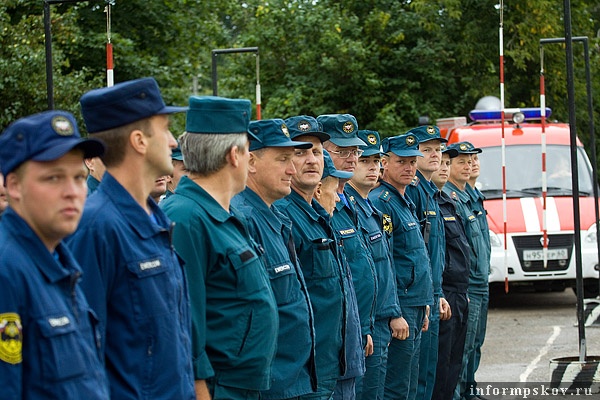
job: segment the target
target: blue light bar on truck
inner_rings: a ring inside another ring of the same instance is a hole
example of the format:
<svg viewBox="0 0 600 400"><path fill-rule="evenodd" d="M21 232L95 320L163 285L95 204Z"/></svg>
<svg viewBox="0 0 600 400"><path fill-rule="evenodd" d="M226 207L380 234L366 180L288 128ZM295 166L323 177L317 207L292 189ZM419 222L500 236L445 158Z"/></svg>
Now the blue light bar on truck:
<svg viewBox="0 0 600 400"><path fill-rule="evenodd" d="M504 110L505 112L505 119L510 120L515 113L523 113L525 121L530 120L541 120L541 108L509 108ZM469 114L470 119L478 122L495 121L501 121L501 110L473 110ZM545 116L546 118L550 116L552 112L550 108L546 107L545 110Z"/></svg>

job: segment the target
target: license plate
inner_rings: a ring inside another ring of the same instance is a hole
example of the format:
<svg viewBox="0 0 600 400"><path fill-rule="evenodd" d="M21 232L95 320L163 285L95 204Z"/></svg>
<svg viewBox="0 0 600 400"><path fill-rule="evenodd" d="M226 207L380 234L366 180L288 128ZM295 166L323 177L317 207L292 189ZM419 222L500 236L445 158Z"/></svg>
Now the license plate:
<svg viewBox="0 0 600 400"><path fill-rule="evenodd" d="M549 248L547 254L547 260L563 260L568 259L568 249L564 248ZM523 261L538 261L543 260L543 249L537 250L523 250Z"/></svg>

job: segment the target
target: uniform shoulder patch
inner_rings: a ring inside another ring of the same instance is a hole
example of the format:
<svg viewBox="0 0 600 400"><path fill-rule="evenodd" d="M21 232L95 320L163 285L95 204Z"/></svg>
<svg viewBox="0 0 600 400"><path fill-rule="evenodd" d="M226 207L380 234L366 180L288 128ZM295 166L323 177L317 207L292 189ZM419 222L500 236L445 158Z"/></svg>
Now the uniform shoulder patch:
<svg viewBox="0 0 600 400"><path fill-rule="evenodd" d="M388 190L384 190L379 194L378 198L382 200L383 201L388 202L391 198L390 193Z"/></svg>
<svg viewBox="0 0 600 400"><path fill-rule="evenodd" d="M22 362L22 326L20 316L15 313L4 313L0 315L0 360L10 364L18 364Z"/></svg>

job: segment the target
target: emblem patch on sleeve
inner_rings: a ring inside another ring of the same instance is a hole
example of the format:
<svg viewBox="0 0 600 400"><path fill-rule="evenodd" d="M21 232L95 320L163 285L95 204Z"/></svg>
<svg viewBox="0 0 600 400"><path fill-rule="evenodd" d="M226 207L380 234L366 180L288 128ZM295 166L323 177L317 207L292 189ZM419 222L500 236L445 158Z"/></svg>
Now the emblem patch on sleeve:
<svg viewBox="0 0 600 400"><path fill-rule="evenodd" d="M10 364L18 364L22 362L22 326L19 315L15 313L4 313L0 315L0 360Z"/></svg>
<svg viewBox="0 0 600 400"><path fill-rule="evenodd" d="M383 228L386 233L391 235L393 231L393 227L392 218L387 214L383 214Z"/></svg>

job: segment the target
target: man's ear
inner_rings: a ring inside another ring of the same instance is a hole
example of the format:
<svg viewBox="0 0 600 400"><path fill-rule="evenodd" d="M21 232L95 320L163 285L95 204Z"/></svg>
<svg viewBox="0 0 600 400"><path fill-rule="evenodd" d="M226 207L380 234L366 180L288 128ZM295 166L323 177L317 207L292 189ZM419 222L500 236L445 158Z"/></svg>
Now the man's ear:
<svg viewBox="0 0 600 400"><path fill-rule="evenodd" d="M254 173L257 171L256 167L257 157L254 152L249 152L249 156L248 171L250 173Z"/></svg>
<svg viewBox="0 0 600 400"><path fill-rule="evenodd" d="M322 193L321 189L322 187L322 181L320 181L317 185L312 196L318 201L321 199Z"/></svg>
<svg viewBox="0 0 600 400"><path fill-rule="evenodd" d="M4 177L5 183L6 191L8 198L14 200L18 202L21 198L21 182L17 174L12 172Z"/></svg>
<svg viewBox="0 0 600 400"><path fill-rule="evenodd" d="M145 154L147 150L148 144L148 136L145 135L144 132L138 129L130 131L129 138L129 143L134 150L136 152L140 154Z"/></svg>
<svg viewBox="0 0 600 400"><path fill-rule="evenodd" d="M239 147L237 146L232 146L226 155L226 160L230 163L232 167L237 168L239 164Z"/></svg>

